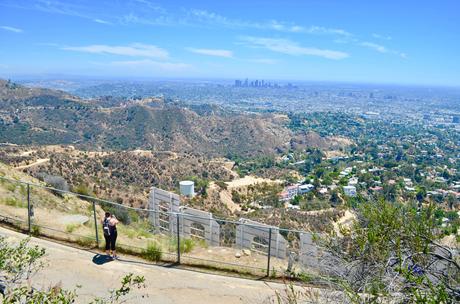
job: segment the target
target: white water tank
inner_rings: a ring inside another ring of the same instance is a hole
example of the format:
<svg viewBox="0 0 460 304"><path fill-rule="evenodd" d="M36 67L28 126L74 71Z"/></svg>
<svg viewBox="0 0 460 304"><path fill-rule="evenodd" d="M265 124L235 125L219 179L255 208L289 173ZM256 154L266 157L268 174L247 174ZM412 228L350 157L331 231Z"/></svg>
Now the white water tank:
<svg viewBox="0 0 460 304"><path fill-rule="evenodd" d="M194 182L192 181L182 181L179 183L180 187L180 194L184 196L192 197L195 195L194 190Z"/></svg>

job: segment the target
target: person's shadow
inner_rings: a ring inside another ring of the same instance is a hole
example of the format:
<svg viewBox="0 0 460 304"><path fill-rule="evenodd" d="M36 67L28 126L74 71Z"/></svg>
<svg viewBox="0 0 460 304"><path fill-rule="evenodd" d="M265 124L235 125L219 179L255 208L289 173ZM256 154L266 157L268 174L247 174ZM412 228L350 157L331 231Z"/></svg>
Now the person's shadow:
<svg viewBox="0 0 460 304"><path fill-rule="evenodd" d="M112 260L114 259L107 255L105 255L97 254L93 257L92 262L97 265L102 265L109 262L114 261Z"/></svg>

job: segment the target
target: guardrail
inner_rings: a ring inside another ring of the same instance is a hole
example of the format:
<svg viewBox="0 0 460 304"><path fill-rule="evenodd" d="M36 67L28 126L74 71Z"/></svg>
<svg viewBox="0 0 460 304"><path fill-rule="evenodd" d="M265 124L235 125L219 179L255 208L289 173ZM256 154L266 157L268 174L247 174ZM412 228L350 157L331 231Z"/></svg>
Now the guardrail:
<svg viewBox="0 0 460 304"><path fill-rule="evenodd" d="M305 231L291 230L270 226L244 219L238 221L201 216L187 213L187 208L180 212L160 211L132 207L86 195L58 189L47 186L4 177L0 177L0 206L0 220L14 225L33 235L42 235L52 238L76 242L86 246L96 246L101 249L101 221L104 211L109 211L119 219L117 248L122 251L139 255L156 262L162 261L195 265L258 275L275 276L286 273L315 271L318 266L318 252L311 233ZM159 223L155 224L156 217L160 219Z"/></svg>

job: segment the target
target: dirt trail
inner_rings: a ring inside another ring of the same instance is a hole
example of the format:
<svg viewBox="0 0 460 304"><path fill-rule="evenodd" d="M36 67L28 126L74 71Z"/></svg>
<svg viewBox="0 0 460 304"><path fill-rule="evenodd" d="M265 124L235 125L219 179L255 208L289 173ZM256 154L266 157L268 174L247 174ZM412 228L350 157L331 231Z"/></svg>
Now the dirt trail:
<svg viewBox="0 0 460 304"><path fill-rule="evenodd" d="M27 165L24 165L20 166L14 168L16 169L24 169L39 165L47 162L51 159L47 158L44 158L46 159L39 159L32 163Z"/></svg>
<svg viewBox="0 0 460 304"><path fill-rule="evenodd" d="M32 243L46 248L47 254L46 258L47 266L34 277L33 281L37 287L47 287L60 282L64 288L72 289L77 285L82 285L78 292L81 296L78 303L86 303L95 296L105 296L107 290L119 286L120 278L130 272L145 276L147 288L141 291L133 290L132 297L127 303L185 303L189 304L198 303L219 303L223 304L236 303L268 303L268 299L274 295L274 291L283 288L281 284L227 277L184 270L123 261L114 261L99 265L92 263L96 253L77 249L40 239L32 238ZM0 227L0 236L6 237L9 241L16 242L27 236ZM143 294L149 297L142 298Z"/></svg>
<svg viewBox="0 0 460 304"><path fill-rule="evenodd" d="M281 181L279 180L273 180L247 175L247 176L227 182L225 183L228 185L228 189L231 189L245 187L256 184L265 182L268 183L281 183Z"/></svg>

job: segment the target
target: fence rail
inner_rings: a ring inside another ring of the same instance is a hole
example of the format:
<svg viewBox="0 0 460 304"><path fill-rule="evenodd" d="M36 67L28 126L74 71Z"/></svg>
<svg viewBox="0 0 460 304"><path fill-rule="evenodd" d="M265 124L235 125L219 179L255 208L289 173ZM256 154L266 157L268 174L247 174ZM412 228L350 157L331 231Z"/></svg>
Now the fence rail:
<svg viewBox="0 0 460 304"><path fill-rule="evenodd" d="M132 207L86 195L58 189L43 185L4 177L0 177L0 216L0 221L9 221L32 234L67 240L87 245L93 244L100 248L101 219L105 211L113 213L120 221L118 228L118 247L126 252L138 254L152 261L165 261L190 264L267 276L295 271L313 271L319 254L312 240L311 232L283 229L248 220L234 220L220 219L202 215L203 211L184 209L173 211L162 204L158 210L149 208L145 209Z"/></svg>

